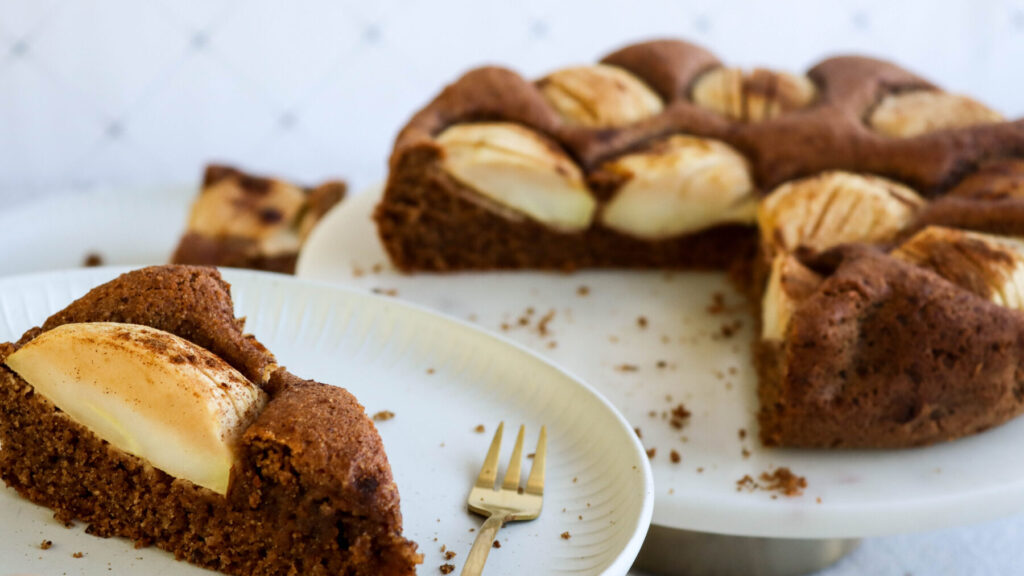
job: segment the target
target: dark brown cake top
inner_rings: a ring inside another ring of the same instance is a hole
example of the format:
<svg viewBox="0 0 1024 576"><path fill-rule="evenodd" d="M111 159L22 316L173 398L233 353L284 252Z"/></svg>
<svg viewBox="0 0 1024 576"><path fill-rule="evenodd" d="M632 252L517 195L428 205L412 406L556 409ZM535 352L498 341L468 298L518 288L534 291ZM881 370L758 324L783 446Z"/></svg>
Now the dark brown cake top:
<svg viewBox="0 0 1024 576"><path fill-rule="evenodd" d="M553 139L589 172L598 170L602 162L643 147L653 140L676 133L719 139L741 151L751 163L758 186L764 192L788 180L828 170L874 173L904 182L928 197L945 191L987 160L1024 156L1024 122L983 122L979 125L938 130L907 137L892 137L869 125L868 120L887 96L918 91L942 94L933 84L891 63L866 57L848 56L826 59L807 72L814 95L805 107L780 113L774 109L758 122L743 122L693 102L694 83L708 72L723 66L713 54L698 46L678 40L661 40L633 45L610 54L602 60L637 77L664 100L661 112L619 127L587 127L565 121L542 92L545 80L530 82L513 71L498 66L473 69L452 84L410 120L397 138L391 164L406 153L439 154L433 138L455 123L485 121L506 121L521 124ZM742 98L761 98L765 105L786 108L780 83L759 81L756 73L743 81ZM888 122L911 133L916 132L897 111L888 114ZM985 118L979 104L959 103L970 109L963 113Z"/></svg>

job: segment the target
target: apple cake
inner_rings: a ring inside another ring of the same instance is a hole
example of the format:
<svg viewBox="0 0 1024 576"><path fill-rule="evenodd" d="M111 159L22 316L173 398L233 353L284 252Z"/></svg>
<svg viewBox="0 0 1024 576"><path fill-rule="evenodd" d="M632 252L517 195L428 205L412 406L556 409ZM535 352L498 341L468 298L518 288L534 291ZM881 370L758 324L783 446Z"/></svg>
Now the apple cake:
<svg viewBox="0 0 1024 576"><path fill-rule="evenodd" d="M532 82L503 67L484 67L469 71L413 116L394 142L385 192L374 214L380 237L394 265L407 272L505 269L658 268L730 270L756 307L760 336L755 345L759 381L761 440L768 445L803 447L905 447L952 439L996 425L1024 411L1024 270L1016 237L1024 235L1024 121L1010 122L976 100L945 91L890 62L855 56L829 58L802 75L766 69L747 71L725 66L706 49L681 41L663 40L627 46L595 64L564 68Z"/></svg>
<svg viewBox="0 0 1024 576"><path fill-rule="evenodd" d="M309 234L326 212L345 197L346 183L339 181L329 181L313 188L303 188L282 180L252 175L228 166L210 164L206 169L199 194L192 205L187 228L171 259L174 264L207 265L254 269L292 274L295 269L298 253Z"/></svg>
<svg viewBox="0 0 1024 576"><path fill-rule="evenodd" d="M155 545L199 566L239 575L278 575L283 574L412 575L421 559L413 542L403 538L399 496L378 432L356 399L345 389L302 379L287 372L253 336L243 334L243 320L235 318L228 285L214 268L170 265L136 270L98 287L28 332L16 343L0 344L0 477L25 498L54 510L55 517L62 522L84 521L93 535L126 537L139 546Z"/></svg>

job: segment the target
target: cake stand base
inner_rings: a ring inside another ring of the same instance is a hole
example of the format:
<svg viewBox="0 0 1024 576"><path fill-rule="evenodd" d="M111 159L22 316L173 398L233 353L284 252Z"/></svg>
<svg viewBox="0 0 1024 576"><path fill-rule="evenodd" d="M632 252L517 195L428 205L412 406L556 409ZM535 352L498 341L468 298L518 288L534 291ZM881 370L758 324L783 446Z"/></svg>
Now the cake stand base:
<svg viewBox="0 0 1024 576"><path fill-rule="evenodd" d="M826 568L853 551L860 545L860 539L793 539L735 536L676 529L652 525L632 570L654 575L665 576L797 576L807 574Z"/></svg>

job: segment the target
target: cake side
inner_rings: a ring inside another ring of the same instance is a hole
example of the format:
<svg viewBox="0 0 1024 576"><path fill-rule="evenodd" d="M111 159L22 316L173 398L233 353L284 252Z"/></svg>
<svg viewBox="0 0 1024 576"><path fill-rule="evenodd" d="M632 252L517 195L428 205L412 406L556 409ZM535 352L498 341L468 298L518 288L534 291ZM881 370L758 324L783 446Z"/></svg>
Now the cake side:
<svg viewBox="0 0 1024 576"><path fill-rule="evenodd" d="M585 268L659 268L720 269L728 267L740 255L753 253L757 235L751 227L737 225L716 226L696 233L663 240L645 240L603 228L572 232L559 232L522 216L505 217L482 205L475 192L456 180L439 167L436 160L438 152L429 144L423 144L416 152L404 154L389 176L386 198L377 208L374 215L380 236L394 264L404 271L439 271L506 269L542 269L566 271Z"/></svg>
<svg viewBox="0 0 1024 576"><path fill-rule="evenodd" d="M1021 312L993 303L931 271L870 248L847 247L823 257L826 279L796 307L782 341L761 341L758 352L761 407L761 434L764 444L797 447L895 448L930 444L976 433L1011 419L1024 411L1024 383L1021 379L1024 317Z"/></svg>
<svg viewBox="0 0 1024 576"><path fill-rule="evenodd" d="M274 521L275 545L288 553L302 573L351 574L412 574L422 559L415 544L401 536L402 522L398 493L380 437L361 405L345 389L300 379L281 369L272 377L279 392L243 438L235 485L228 498L237 508L258 511ZM281 534L290 535L291 540L281 543ZM301 535L312 532L316 538Z"/></svg>

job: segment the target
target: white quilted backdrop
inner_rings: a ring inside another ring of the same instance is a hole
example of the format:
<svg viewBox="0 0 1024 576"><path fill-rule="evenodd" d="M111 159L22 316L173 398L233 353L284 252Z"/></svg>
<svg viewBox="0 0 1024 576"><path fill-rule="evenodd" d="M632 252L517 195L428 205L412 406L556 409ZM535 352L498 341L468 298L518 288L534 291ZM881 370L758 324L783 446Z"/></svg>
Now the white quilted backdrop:
<svg viewBox="0 0 1024 576"><path fill-rule="evenodd" d="M393 0L380 2L344 0L0 0L0 207L25 202L40 195L97 185L142 186L196 182L203 164L213 158L310 182L326 176L345 176L358 188L382 179L392 137L412 112L461 71L480 62L504 63L533 76L561 65L590 61L624 43L659 36L682 36L711 47L725 60L744 65L765 64L800 70L827 54L858 52L889 57L951 89L971 93L1011 116L1024 116L1024 0L862 0L853 2L702 0L691 1L529 0ZM1017 518L971 528L871 541L827 575L1024 574L1023 519Z"/></svg>
<svg viewBox="0 0 1024 576"><path fill-rule="evenodd" d="M805 0L792 2L635 0L623 3L606 0L497 0L393 0L381 2L338 0L0 0L0 201L24 201L31 193L96 184L139 185L196 181L202 163L218 158L308 181L331 175L346 176L358 187L382 178L392 136L410 114L439 88L469 66L485 62L505 63L533 76L560 65L590 61L624 43L659 36L682 36L709 46L727 61L802 69L825 55L852 51L889 56L952 89L975 94L1011 116L1024 115L1024 66L1024 1L866 0L840 3Z"/></svg>

